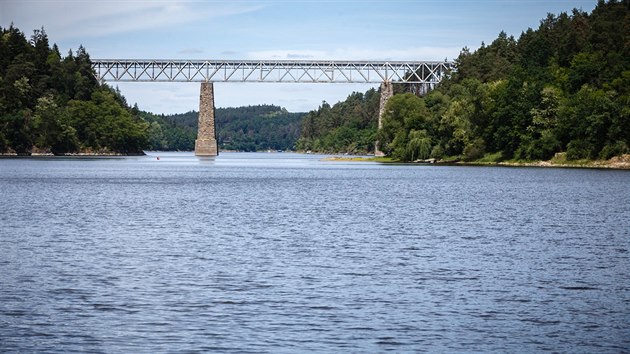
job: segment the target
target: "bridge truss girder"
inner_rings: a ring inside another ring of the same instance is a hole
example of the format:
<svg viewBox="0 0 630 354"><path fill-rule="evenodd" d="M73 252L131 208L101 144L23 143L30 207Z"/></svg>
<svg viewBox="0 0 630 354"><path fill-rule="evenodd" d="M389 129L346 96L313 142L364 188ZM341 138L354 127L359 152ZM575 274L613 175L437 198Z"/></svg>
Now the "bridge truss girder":
<svg viewBox="0 0 630 354"><path fill-rule="evenodd" d="M453 62L421 61L292 61L278 60L274 61L204 60L139 60L93 59L92 63L97 79L107 81L181 82L263 82L286 83L373 83L390 82L423 84L431 87L438 83L455 69Z"/></svg>

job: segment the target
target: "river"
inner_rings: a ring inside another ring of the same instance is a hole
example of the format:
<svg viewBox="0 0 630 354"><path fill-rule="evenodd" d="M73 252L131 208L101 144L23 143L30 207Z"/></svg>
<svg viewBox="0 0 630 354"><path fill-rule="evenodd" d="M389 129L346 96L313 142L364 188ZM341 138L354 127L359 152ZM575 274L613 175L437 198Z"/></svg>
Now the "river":
<svg viewBox="0 0 630 354"><path fill-rule="evenodd" d="M214 159L197 159L190 153L151 153L144 157L108 158L0 158L0 352L172 352L176 351L247 352L557 352L630 352L630 171L606 170L404 165L320 161L321 156L280 153L224 153Z"/></svg>

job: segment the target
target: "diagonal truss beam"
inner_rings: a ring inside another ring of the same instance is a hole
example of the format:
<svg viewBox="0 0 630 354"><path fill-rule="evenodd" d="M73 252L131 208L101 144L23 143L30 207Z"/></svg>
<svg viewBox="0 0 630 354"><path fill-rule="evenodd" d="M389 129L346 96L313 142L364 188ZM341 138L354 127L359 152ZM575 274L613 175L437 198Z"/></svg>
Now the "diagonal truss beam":
<svg viewBox="0 0 630 354"><path fill-rule="evenodd" d="M424 61L313 61L263 60L259 61L247 60L156 60L134 59L92 59L92 66L98 80L112 81L187 82L244 82L331 83L380 83L386 81L405 83L424 84L432 86L438 83L456 69L454 62Z"/></svg>

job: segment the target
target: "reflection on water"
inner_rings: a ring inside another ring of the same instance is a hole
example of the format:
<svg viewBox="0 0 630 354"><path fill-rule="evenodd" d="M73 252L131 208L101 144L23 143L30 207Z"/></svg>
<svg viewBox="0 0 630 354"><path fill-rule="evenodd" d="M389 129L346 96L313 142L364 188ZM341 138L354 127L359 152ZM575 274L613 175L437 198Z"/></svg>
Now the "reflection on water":
<svg viewBox="0 0 630 354"><path fill-rule="evenodd" d="M201 164L210 165L214 165L216 158L214 157L197 157L197 159L200 163Z"/></svg>
<svg viewBox="0 0 630 354"><path fill-rule="evenodd" d="M317 156L282 153L256 154L224 153L213 159L195 157L192 153L150 152L144 157L93 159L0 159L0 190L4 207L0 212L0 351L19 352L65 351L132 352L199 351L222 352L383 352L483 352L557 351L562 352L624 352L630 349L630 175L627 171L387 165L372 163L324 162Z"/></svg>

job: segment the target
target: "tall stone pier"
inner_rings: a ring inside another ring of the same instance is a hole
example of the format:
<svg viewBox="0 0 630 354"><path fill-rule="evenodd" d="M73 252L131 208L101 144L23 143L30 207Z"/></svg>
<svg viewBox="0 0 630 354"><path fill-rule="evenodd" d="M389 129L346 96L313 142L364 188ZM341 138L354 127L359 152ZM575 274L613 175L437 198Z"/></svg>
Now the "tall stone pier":
<svg viewBox="0 0 630 354"><path fill-rule="evenodd" d="M382 127L382 118L385 112L385 107L387 102L393 95L393 85L391 81L386 81L381 84L380 89L380 102L379 106L378 127L379 131ZM375 145L375 156L384 156L384 153L380 149L380 144L378 140Z"/></svg>
<svg viewBox="0 0 630 354"><path fill-rule="evenodd" d="M198 122L198 135L195 144L195 155L200 156L218 156L218 149L216 137L215 122L215 111L214 102L213 83L209 82L201 82L199 115Z"/></svg>

